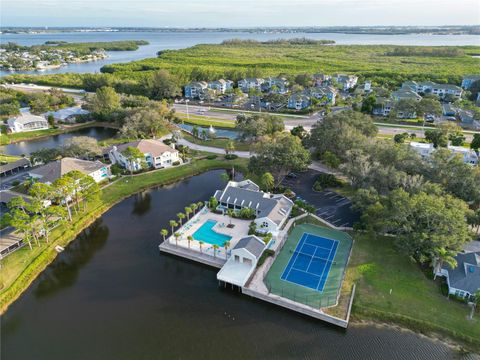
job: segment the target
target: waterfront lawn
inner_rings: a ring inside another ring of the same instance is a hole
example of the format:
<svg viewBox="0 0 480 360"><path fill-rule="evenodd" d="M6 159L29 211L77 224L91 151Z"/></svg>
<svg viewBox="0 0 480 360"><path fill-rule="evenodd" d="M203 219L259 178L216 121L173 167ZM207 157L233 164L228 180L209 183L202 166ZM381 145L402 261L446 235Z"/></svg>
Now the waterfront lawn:
<svg viewBox="0 0 480 360"><path fill-rule="evenodd" d="M86 212L74 215L74 221L58 227L52 231L49 243L41 242L41 246L34 245L34 250L30 251L27 246L11 254L1 261L0 282L0 313L3 313L6 309L31 283L56 256L55 245L65 246L71 241L83 230L112 206L126 197L149 187L171 183L209 170L235 167L239 172L245 172L247 167L247 160L239 158L232 160L226 160L222 157L214 159L194 159L188 164L176 167L154 171L132 176L126 176L103 188L99 200L88 204Z"/></svg>
<svg viewBox="0 0 480 360"><path fill-rule="evenodd" d="M0 136L0 145L4 145L19 141L28 140L49 136L56 135L64 132L64 130L58 128L56 129L50 129L34 131L26 132L15 133L11 133L5 134L5 132L2 128L2 133Z"/></svg>
<svg viewBox="0 0 480 360"><path fill-rule="evenodd" d="M4 154L0 154L0 163L9 163L17 161L21 159L22 159L22 157L13 155Z"/></svg>
<svg viewBox="0 0 480 360"><path fill-rule="evenodd" d="M355 242L352 256L350 260L342 292L350 290L353 283L357 284L356 293L353 308L353 318L364 319L374 318L382 321L399 323L420 332L434 332L449 336L465 343L478 351L480 347L480 314L476 314L473 320L466 320L471 309L466 305L453 300L449 300L441 294L439 281L434 281L422 272L418 264L413 263L410 259L398 253L392 243L392 238L358 233L354 235Z"/></svg>
<svg viewBox="0 0 480 360"><path fill-rule="evenodd" d="M202 140L194 137L186 132L182 132L183 138L188 141L199 145L220 148L225 149L230 139L222 138L216 138L209 140ZM243 142L232 140L234 143L236 151L249 151L252 143L247 142Z"/></svg>
<svg viewBox="0 0 480 360"><path fill-rule="evenodd" d="M231 120L218 118L199 115L192 115L190 114L187 119L187 115L184 113L178 113L177 111L176 115L184 122L190 124L202 126L207 126L213 125L213 127L230 129L235 128L235 120Z"/></svg>

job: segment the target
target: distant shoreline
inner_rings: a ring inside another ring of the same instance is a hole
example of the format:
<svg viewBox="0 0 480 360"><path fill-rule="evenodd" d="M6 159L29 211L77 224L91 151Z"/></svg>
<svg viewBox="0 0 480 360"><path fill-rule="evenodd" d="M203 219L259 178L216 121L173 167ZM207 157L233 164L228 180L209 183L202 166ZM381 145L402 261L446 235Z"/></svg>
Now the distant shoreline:
<svg viewBox="0 0 480 360"><path fill-rule="evenodd" d="M258 33L332 33L355 34L386 35L401 35L414 34L437 35L480 35L480 26L476 25L465 25L463 26L348 26L314 27L316 26L282 27L249 27L227 28L223 27L215 28L190 27L180 28L163 28L141 27L55 27L47 29L39 27L4 27L0 33L5 35L12 34L35 34L48 33L81 32L87 33L96 32L159 32L163 33L174 32L235 32Z"/></svg>

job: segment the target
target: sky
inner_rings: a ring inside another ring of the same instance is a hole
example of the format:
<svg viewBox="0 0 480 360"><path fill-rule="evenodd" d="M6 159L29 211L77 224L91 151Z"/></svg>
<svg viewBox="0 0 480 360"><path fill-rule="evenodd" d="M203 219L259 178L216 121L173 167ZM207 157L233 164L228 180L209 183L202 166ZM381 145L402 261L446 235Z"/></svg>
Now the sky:
<svg viewBox="0 0 480 360"><path fill-rule="evenodd" d="M241 27L264 26L313 26L396 25L480 25L480 0L290 0L0 0L0 18L1 26L79 26L106 27L110 26L161 27Z"/></svg>

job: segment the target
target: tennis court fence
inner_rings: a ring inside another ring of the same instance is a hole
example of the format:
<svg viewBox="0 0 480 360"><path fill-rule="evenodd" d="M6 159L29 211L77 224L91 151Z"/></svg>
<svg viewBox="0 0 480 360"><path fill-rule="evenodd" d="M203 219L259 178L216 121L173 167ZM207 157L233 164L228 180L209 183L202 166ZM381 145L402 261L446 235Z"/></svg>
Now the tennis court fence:
<svg viewBox="0 0 480 360"><path fill-rule="evenodd" d="M295 288L279 286L274 285L266 279L264 282L269 292L282 297L293 301L299 303L318 309L333 306L337 303L337 296L332 294L333 295L307 294L302 291L296 291Z"/></svg>

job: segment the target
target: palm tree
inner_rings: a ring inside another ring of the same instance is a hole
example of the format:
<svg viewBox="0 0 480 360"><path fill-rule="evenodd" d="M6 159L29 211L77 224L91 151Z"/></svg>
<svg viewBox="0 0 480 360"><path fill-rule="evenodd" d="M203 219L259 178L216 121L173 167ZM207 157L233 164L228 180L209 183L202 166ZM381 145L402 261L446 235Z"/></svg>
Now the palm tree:
<svg viewBox="0 0 480 360"><path fill-rule="evenodd" d="M164 242L166 239L167 234L168 236L168 230L164 229L163 228L160 232L160 233L163 237Z"/></svg>
<svg viewBox="0 0 480 360"><path fill-rule="evenodd" d="M190 207L192 210L195 215L197 208L198 210L198 207L196 203L192 203L190 206Z"/></svg>
<svg viewBox="0 0 480 360"><path fill-rule="evenodd" d="M201 201L199 201L198 203L197 201L197 206L199 209L203 207L204 205L205 204Z"/></svg>
<svg viewBox="0 0 480 360"><path fill-rule="evenodd" d="M214 253L214 258L216 258L216 252L219 247L219 246L215 244L213 245Z"/></svg>
<svg viewBox="0 0 480 360"><path fill-rule="evenodd" d="M202 245L205 243L203 241L199 241L199 246L201 254L202 252Z"/></svg>
<svg viewBox="0 0 480 360"><path fill-rule="evenodd" d="M185 214L181 213L178 213L177 216L178 220L179 218L180 224L181 226L182 224L182 222L185 217Z"/></svg>
<svg viewBox="0 0 480 360"><path fill-rule="evenodd" d="M193 237L189 235L188 237L187 235L188 247L190 250L190 244L192 240L193 242Z"/></svg>
<svg viewBox="0 0 480 360"><path fill-rule="evenodd" d="M192 208L190 207L186 207L184 208L185 212L186 215L188 220L189 220L189 216L192 212Z"/></svg>
<svg viewBox="0 0 480 360"><path fill-rule="evenodd" d="M180 233L179 232L175 232L174 234L176 243L176 246L178 246L178 238L180 237Z"/></svg>
<svg viewBox="0 0 480 360"><path fill-rule="evenodd" d="M231 226L231 218L234 217L234 213L235 213L233 209L228 209L227 212L228 217L229 215L229 220Z"/></svg>
<svg viewBox="0 0 480 360"><path fill-rule="evenodd" d="M174 228L179 225L178 224L175 220L171 220L170 219L169 224L171 226L171 230L172 234L174 232Z"/></svg>
<svg viewBox="0 0 480 360"><path fill-rule="evenodd" d="M227 260L227 251L230 245L230 241L226 241L224 244L225 252L225 256Z"/></svg>

